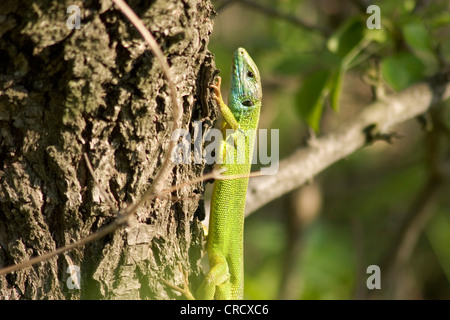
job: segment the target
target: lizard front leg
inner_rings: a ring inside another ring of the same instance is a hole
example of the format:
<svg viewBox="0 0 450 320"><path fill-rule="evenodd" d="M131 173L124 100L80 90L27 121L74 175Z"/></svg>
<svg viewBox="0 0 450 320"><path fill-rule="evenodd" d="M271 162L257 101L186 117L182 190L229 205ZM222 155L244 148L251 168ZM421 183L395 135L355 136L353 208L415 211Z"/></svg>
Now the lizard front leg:
<svg viewBox="0 0 450 320"><path fill-rule="evenodd" d="M221 77L217 77L217 84L209 86L214 89L213 99L218 103L221 114L223 118L223 121L221 129L223 135L223 139L220 143L219 149L218 164L231 163L235 160L234 156L234 152L240 142L241 148L245 142L245 132L241 130L238 122L233 114L231 110L224 102L221 93ZM234 132L227 135L227 128L231 128ZM231 157L227 161L227 154ZM232 141L228 140L231 136ZM231 145L228 148L227 144Z"/></svg>
<svg viewBox="0 0 450 320"><path fill-rule="evenodd" d="M229 125L233 130L238 130L239 128L239 124L230 109L224 102L221 93L221 76L217 77L217 84L211 85L210 87L214 89L213 99L218 103L220 111L223 117L225 123Z"/></svg>

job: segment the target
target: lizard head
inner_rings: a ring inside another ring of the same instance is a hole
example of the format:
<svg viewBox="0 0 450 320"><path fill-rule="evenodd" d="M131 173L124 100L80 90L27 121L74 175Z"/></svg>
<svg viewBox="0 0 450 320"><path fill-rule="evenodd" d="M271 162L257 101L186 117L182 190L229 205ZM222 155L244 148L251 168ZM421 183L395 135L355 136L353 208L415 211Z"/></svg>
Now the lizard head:
<svg viewBox="0 0 450 320"><path fill-rule="evenodd" d="M232 62L231 85L232 96L234 101L230 104L236 109L233 112L237 118L240 118L255 108L260 106L262 97L262 91L260 74L256 65L246 50L242 48L238 48L234 54Z"/></svg>

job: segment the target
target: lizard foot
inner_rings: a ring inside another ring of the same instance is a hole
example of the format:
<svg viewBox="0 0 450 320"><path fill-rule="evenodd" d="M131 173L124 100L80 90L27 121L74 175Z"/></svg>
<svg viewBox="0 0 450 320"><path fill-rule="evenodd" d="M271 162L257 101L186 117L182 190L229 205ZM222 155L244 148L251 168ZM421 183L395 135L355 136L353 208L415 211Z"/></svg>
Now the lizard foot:
<svg viewBox="0 0 450 320"><path fill-rule="evenodd" d="M219 75L217 78L217 83L209 86L213 89L214 89L213 98L219 105L224 102L221 94L221 78Z"/></svg>

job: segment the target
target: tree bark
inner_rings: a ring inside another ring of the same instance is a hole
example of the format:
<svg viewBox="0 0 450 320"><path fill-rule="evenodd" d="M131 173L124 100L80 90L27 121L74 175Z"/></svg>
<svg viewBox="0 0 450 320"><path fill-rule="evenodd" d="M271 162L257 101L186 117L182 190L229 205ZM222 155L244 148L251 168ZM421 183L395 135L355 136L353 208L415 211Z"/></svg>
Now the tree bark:
<svg viewBox="0 0 450 320"><path fill-rule="evenodd" d="M111 1L61 1L49 0L29 1L5 0L0 5L0 155L0 268L46 253L79 240L116 219L115 208L122 208L137 201L152 183L164 159L171 136L172 105L163 72L142 37ZM198 263L203 247L203 231L199 222L205 214L200 208L203 185L199 183L182 188L168 197L160 197L141 206L126 227L86 245L25 269L0 277L0 299L172 299L176 294L162 283L161 278L179 284L182 276L177 262L191 275L190 280L194 281L202 271ZM135 0L128 3L154 36L168 60L177 86L178 103L183 106L183 126L193 133L192 121L202 121L204 131L211 127L217 115L209 101L207 89L216 72L212 56L207 49L214 11L209 0ZM202 175L204 168L202 164L176 165L166 185L179 184ZM113 197L114 208L102 197L82 158L87 153L100 186ZM66 11L70 5L80 6L81 29L70 29L66 23L71 14ZM79 266L80 289L67 269Z"/></svg>

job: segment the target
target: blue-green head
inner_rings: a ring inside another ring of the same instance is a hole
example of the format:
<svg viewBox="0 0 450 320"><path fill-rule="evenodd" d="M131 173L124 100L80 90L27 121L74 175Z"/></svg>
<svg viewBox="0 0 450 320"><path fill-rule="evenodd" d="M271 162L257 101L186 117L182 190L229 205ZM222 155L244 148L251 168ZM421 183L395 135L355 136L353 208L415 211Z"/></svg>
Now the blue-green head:
<svg viewBox="0 0 450 320"><path fill-rule="evenodd" d="M259 71L256 65L246 50L242 48L238 48L235 52L233 57L231 79L231 94L229 100L229 106L238 122L241 118L254 112L256 108L261 108L262 93L261 80Z"/></svg>

